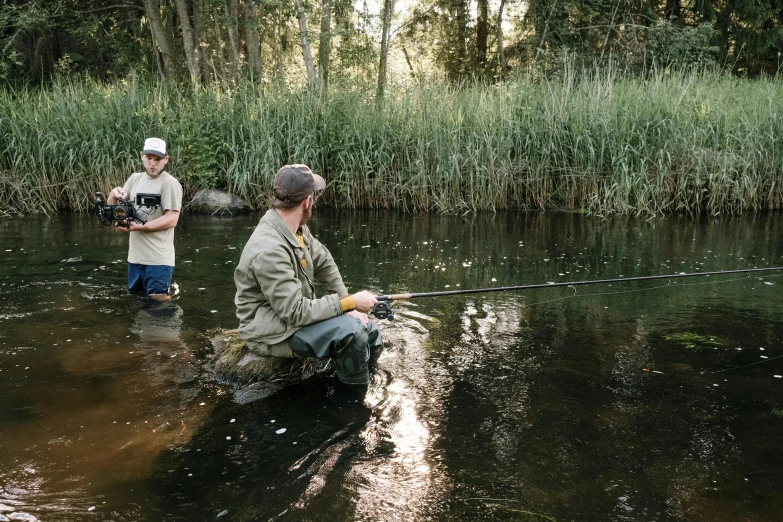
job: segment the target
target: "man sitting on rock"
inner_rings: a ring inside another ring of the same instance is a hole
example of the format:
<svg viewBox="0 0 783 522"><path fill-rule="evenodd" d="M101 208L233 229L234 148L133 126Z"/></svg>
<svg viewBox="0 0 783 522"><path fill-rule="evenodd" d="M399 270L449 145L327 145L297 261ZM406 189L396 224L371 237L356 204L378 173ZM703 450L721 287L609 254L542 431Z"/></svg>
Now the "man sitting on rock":
<svg viewBox="0 0 783 522"><path fill-rule="evenodd" d="M339 380L348 384L369 384L368 362L380 354L382 344L379 331L366 315L378 300L368 290L349 295L333 258L325 246L312 236L306 224L312 213L315 192L325 188L325 180L303 164L283 166L275 176L270 208L261 219L243 250L235 275L237 316L240 322L238 333L252 351L260 355L283 357L333 357ZM323 285L327 294L317 299L315 284Z"/></svg>

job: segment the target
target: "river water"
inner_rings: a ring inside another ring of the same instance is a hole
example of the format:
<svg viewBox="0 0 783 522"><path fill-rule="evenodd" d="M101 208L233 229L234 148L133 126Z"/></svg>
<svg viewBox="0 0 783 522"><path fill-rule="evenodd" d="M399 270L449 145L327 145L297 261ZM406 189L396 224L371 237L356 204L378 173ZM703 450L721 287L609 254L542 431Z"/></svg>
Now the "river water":
<svg viewBox="0 0 783 522"><path fill-rule="evenodd" d="M386 348L366 396L343 387L330 372L248 403L201 369L209 348L207 333L219 328L235 328L233 270L259 215L221 218L184 214L176 235L175 298L164 307L124 293L127 236L100 226L88 215L61 214L0 220L0 520L82 521L301 520L434 521L458 520L571 521L782 521L783 336L781 274L720 276L417 299L395 304L396 322L382 324ZM568 213L449 216L372 213L341 214L318 208L310 229L330 248L350 289L382 293L421 292L783 265L783 218L774 214L715 219L676 217L653 221L620 218L604 219Z"/></svg>

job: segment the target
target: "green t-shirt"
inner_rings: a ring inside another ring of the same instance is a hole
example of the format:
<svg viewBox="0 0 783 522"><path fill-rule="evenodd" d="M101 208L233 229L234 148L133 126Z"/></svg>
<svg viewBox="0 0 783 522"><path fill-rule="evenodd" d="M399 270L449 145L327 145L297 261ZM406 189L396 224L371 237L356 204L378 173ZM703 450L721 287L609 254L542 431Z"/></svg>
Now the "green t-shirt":
<svg viewBox="0 0 783 522"><path fill-rule="evenodd" d="M164 171L154 178L149 176L145 172L135 173L127 180L123 188L138 211L142 214L149 212L146 216L147 223L164 215L165 210L181 211L182 201L182 186L173 176ZM174 233L174 227L166 230L150 232L130 232L128 262L147 265L162 265L175 266ZM148 194L159 194L161 198L161 205L152 211L147 207L137 207L135 203L137 193Z"/></svg>

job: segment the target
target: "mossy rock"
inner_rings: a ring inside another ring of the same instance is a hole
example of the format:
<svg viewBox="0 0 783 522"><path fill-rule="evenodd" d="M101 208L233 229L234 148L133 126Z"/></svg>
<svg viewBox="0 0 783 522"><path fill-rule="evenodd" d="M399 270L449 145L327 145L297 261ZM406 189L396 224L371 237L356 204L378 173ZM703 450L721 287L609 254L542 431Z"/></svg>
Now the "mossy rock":
<svg viewBox="0 0 783 522"><path fill-rule="evenodd" d="M199 213L217 214L221 215L228 214L233 215L252 211L252 208L248 203L236 195L213 189L202 189L195 194L191 200L185 205L185 209Z"/></svg>
<svg viewBox="0 0 783 522"><path fill-rule="evenodd" d="M301 381L317 373L326 371L330 366L328 358L324 360L312 358L284 358L259 355L252 351L239 336L237 330L225 330L211 334L210 339L213 349L210 359L209 365L219 381L239 387L255 383L274 383L283 384Z"/></svg>

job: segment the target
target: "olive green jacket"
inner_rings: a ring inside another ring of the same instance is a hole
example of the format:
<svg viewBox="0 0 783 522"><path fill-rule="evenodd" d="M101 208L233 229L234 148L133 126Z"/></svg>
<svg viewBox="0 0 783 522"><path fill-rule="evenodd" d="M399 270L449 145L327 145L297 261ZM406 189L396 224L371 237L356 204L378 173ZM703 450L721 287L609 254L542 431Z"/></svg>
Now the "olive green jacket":
<svg viewBox="0 0 783 522"><path fill-rule="evenodd" d="M303 226L305 270L301 267L302 250L296 237L287 227L277 211L270 208L262 218L244 248L234 276L237 291L235 297L236 313L240 323L238 331L241 338L248 342L270 345L285 340L302 327L343 314L339 298L348 294L338 269L328 249L312 236L308 228ZM314 284L319 284L325 287L327 295L316 299Z"/></svg>

